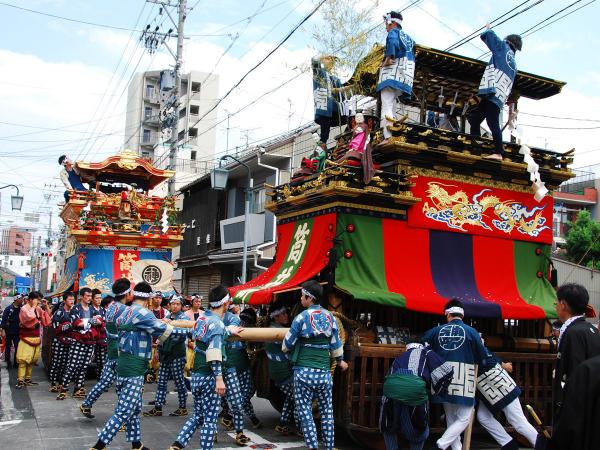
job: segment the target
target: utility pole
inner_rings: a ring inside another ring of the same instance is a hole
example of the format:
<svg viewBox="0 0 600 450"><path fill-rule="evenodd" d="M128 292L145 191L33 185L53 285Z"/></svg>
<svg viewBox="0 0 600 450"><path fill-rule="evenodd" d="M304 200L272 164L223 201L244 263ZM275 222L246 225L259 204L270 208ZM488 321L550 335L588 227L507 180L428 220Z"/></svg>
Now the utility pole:
<svg viewBox="0 0 600 450"><path fill-rule="evenodd" d="M169 157L169 169L176 170L178 133L179 115L179 96L181 85L181 69L183 62L184 30L184 26L186 13L186 0L179 0L178 13L177 40L177 48L175 68L175 85L174 89L176 117L172 127L171 141ZM169 179L168 190L169 195L175 195L175 176Z"/></svg>
<svg viewBox="0 0 600 450"><path fill-rule="evenodd" d="M174 112L174 119L171 124L171 135L169 141L169 160L168 169L172 170L176 170L178 141L179 105L179 99L181 87L181 70L183 63L184 31L184 26L187 10L187 0L179 0L175 3L170 0L147 0L148 2L161 5L160 14L164 11L171 21L177 34L177 46L175 54L166 43L165 46L175 60L174 69L174 85L171 96L173 102L172 105ZM172 28L166 33L159 32L160 27L158 25L155 30L150 30L148 25L146 32L142 34L141 40L144 40L146 47L151 53L155 51L159 44L165 43L166 39L172 36ZM175 195L175 176L168 181L168 191L169 195ZM178 15L176 23L169 11L169 7L177 7Z"/></svg>

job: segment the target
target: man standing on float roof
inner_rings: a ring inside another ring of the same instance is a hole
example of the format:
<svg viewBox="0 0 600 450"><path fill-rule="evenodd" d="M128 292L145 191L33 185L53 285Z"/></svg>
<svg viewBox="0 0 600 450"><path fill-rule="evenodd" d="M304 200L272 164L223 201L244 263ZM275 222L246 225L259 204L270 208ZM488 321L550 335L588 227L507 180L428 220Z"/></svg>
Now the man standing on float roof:
<svg viewBox="0 0 600 450"><path fill-rule="evenodd" d="M157 337L159 344L165 341L171 336L186 336L189 330L182 328L174 328L170 325L157 319L152 312L147 309L148 302L152 294L152 288L148 283L140 282L134 288L132 305L125 310L116 321L117 328L119 335L119 351L117 365L117 387L119 395L114 414L107 422L98 435L98 440L92 450L103 450L110 444L122 425L126 424L126 438L130 442L133 450L149 450L141 443L141 425L140 414L142 406L142 394L144 382L144 377L151 354L152 344L152 337Z"/></svg>
<svg viewBox="0 0 600 450"><path fill-rule="evenodd" d="M383 129L384 141L391 137L391 133L386 127L392 124L395 117L394 113L395 99L399 97L404 100L409 100L412 94L412 90L415 67L414 42L412 38L402 30L401 23L403 19L402 14L398 12L392 11L384 16L384 20L387 33L385 51L379 74L379 79L375 90L380 93L381 101L381 125Z"/></svg>
<svg viewBox="0 0 600 450"><path fill-rule="evenodd" d="M480 36L492 54L491 58L483 74L479 87L478 95L481 100L477 107L470 112L469 119L471 135L481 136L480 124L485 120L492 134L494 142L494 153L486 158L501 161L504 155L502 132L500 125L500 114L511 92L517 72L515 53L522 50L522 40L520 36L515 34L508 35L504 40L500 39L488 23L484 32Z"/></svg>
<svg viewBox="0 0 600 450"><path fill-rule="evenodd" d="M290 359L293 367L295 396L297 412L307 448L318 449L317 433L312 412L312 400L316 399L321 417L323 447L327 450L332 450L334 446L334 427L332 397L332 377L330 368L331 358L336 359L341 370L345 371L349 365L343 360L343 345L339 337L337 323L333 314L321 306L323 295L323 288L316 280L310 280L302 284L301 297L301 304L306 309L295 317L282 344L282 351L291 353Z"/></svg>
<svg viewBox="0 0 600 450"><path fill-rule="evenodd" d="M478 332L462 322L465 314L462 302L457 299L452 299L445 305L446 324L435 327L424 334L423 339L439 356L454 368L454 376L446 394L432 396L432 403L442 403L446 416L447 429L441 437L436 442L438 449L445 450L451 446L453 450L459 450L463 447L460 442L460 435L468 426L475 403L477 366L482 366L486 356L486 352Z"/></svg>

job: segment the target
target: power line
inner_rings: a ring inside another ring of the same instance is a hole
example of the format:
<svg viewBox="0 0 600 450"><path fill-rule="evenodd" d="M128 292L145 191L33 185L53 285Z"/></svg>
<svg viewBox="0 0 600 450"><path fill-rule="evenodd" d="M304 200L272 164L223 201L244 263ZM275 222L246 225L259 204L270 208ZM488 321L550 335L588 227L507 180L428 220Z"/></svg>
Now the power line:
<svg viewBox="0 0 600 450"><path fill-rule="evenodd" d="M71 18L55 14L27 8L4 2L0 2L0 6L3 6L19 10L30 13L70 22L82 24L101 28L112 29L122 31L128 31L136 33L140 33L144 31L140 29L123 27L107 24L100 23L79 19ZM192 36L203 37L217 37L226 36L229 34L196 34Z"/></svg>
<svg viewBox="0 0 600 450"><path fill-rule="evenodd" d="M192 125L192 128L196 126L201 120L217 108L219 104L229 96L251 73L261 65L291 37L297 29L301 26L316 13L319 8L324 4L326 0L322 0L284 37L282 41L278 44L264 57L255 65L250 69L235 83L233 87L228 90L226 94L222 97L206 112Z"/></svg>
<svg viewBox="0 0 600 450"><path fill-rule="evenodd" d="M600 126L588 127L562 127L548 126L542 125L524 124L520 124L518 125L523 126L537 128L549 129L564 130L593 130L600 129Z"/></svg>
<svg viewBox="0 0 600 450"><path fill-rule="evenodd" d="M521 33L522 38L530 36L535 33L560 20L581 9L590 4L595 2L597 0L592 0L585 4L571 11L539 28L536 28L540 25L555 17L566 10L570 8L583 0L577 0L569 5L554 13L549 16ZM484 57L491 52L487 51L479 55L477 59Z"/></svg>
<svg viewBox="0 0 600 450"><path fill-rule="evenodd" d="M565 117L553 116L538 114L530 113L526 112L520 111L517 113L520 115L526 115L536 117L548 118L552 119L565 120L579 121L586 122L591 122L600 123L600 120L594 119L585 119L581 118Z"/></svg>
<svg viewBox="0 0 600 450"><path fill-rule="evenodd" d="M539 4L545 0L538 0L534 3L517 12L511 16L499 22L498 21L527 3L532 0L526 0L495 19L489 23L495 27L500 25L508 21L529 10ZM479 28L455 43L444 50L447 51L452 51L470 41L479 35L479 34L486 26Z"/></svg>

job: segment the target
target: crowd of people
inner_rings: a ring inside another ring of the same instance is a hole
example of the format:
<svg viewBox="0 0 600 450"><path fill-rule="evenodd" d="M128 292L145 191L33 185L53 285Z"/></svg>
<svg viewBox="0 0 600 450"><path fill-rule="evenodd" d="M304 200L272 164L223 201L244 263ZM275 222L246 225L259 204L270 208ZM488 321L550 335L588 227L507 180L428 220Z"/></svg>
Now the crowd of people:
<svg viewBox="0 0 600 450"><path fill-rule="evenodd" d="M165 298L142 281L133 287L127 278L114 281L111 296L85 287L77 293L66 292L52 308L38 291L16 299L3 313L1 326L5 337L7 367L18 367L17 389L33 386L32 369L39 359L43 327L53 327L52 358L49 374L50 389L58 401L66 399L72 386L71 397L83 400L79 408L82 415L94 420L92 409L96 401L115 384L118 401L113 415L106 423L92 449L105 449L121 429L134 449L147 449L142 443L141 416L163 416L168 380L174 380L179 404L170 416L189 416L169 449L180 450L187 446L196 430L200 429L200 448L209 450L215 443L219 418L226 429L235 431L235 442L242 447L251 441L244 433L246 417L254 429L262 426L250 402L254 391L246 342L228 339L256 323L256 312L251 308L240 311L223 285L210 290L207 310L202 309L200 296ZM489 350L478 332L464 322L464 305L455 298L444 307L445 322L408 343L405 352L394 360L383 387L380 427L388 450L398 450L398 435L402 436L412 450L422 450L429 436L430 403L442 403L447 429L435 442L436 449L462 449L461 435L477 420L504 450L519 449L519 444L496 419L502 411L508 424L538 450L553 450L567 448L590 449L598 447L593 427L599 416L598 404L600 355L600 333L583 317L589 301L588 292L578 284L565 284L557 290L556 310L560 322L553 324L558 349L553 388L553 433L549 439L535 429L525 417L519 398L521 391L511 376L513 367ZM285 399L275 432L303 436L308 449L318 449L317 432L313 415L313 401L319 408L323 448L334 449L334 429L331 367L347 370L336 320L321 304L324 288L314 280L303 284L300 302L303 310L292 319L287 306L278 300L268 307L268 327L290 329L281 342L267 342L263 345L268 361L269 376ZM150 409L142 413L143 384L157 381L157 389ZM98 372L98 381L88 393L83 385L91 362ZM193 398L193 410L189 414L187 404L188 390ZM12 358L11 346L17 347Z"/></svg>

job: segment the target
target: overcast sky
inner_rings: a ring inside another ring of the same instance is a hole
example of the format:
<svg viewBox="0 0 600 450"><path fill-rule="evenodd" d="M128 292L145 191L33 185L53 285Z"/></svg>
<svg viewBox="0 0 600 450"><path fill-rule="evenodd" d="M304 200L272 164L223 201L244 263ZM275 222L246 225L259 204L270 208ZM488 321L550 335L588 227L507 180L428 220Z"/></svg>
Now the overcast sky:
<svg viewBox="0 0 600 450"><path fill-rule="evenodd" d="M59 16L118 27L126 30L103 28L30 13L0 4L0 147L0 186L10 182L19 185L26 199L22 213L10 212L9 189L2 190L1 228L12 220L23 225L23 212L42 211L62 199L63 188L57 177L60 168L55 160L63 153L89 160L99 160L120 150L124 140L126 88L133 71L163 69L173 62L164 49L151 56L139 44L139 33L126 31L160 23L165 32L170 26L166 17L158 15L158 6L141 0L10 0L3 2ZM518 69L568 82L561 95L540 102L520 101L520 123L551 128L523 127L528 144L559 151L577 148L576 167L600 162L600 93L600 38L597 31L600 14L600 2L593 3L524 39L523 52L517 54ZM220 96L227 92L245 71L265 56L314 5L313 0L188 0L188 6L195 6L186 20L185 70L215 71L220 77ZM244 112L230 118L229 148L246 143L243 130L249 130L250 143L285 131L312 120L312 88L309 74L300 75L267 97L261 95L298 75L297 67L306 64L314 53L311 34L320 19L316 14L281 48L243 83L219 108L217 120L260 98ZM524 1L423 0L404 12L404 28L419 44L443 49ZM521 33L575 0L546 0L497 28L498 34ZM366 28L381 22L381 15L391 9L400 9L415 0L381 0ZM485 50L480 40L476 39L455 52L478 58ZM217 126L216 154L225 150L225 122ZM216 124L202 121L198 126L200 133ZM589 121L546 118L538 115L585 119ZM591 1L581 0L572 9ZM385 38L382 24L378 35Z"/></svg>

